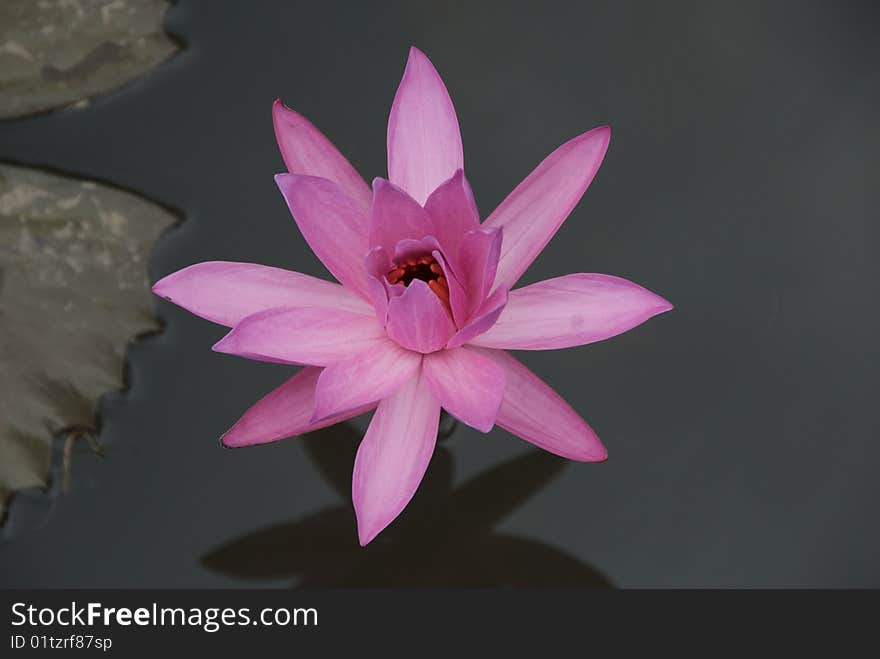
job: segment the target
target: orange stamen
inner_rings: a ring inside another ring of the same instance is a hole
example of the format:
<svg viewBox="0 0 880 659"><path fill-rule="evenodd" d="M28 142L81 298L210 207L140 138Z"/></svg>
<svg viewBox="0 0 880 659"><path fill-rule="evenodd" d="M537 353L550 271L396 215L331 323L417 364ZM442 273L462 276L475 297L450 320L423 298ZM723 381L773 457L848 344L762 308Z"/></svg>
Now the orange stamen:
<svg viewBox="0 0 880 659"><path fill-rule="evenodd" d="M444 270L432 255L424 255L419 257L408 257L397 264L387 273L386 278L391 285L402 284L407 287L413 280L418 279L427 283L429 287L451 313L450 304L450 295L448 283L444 275Z"/></svg>
<svg viewBox="0 0 880 659"><path fill-rule="evenodd" d="M429 281L428 285L431 289L444 304L448 309L450 304L448 284L445 279L441 277L435 280Z"/></svg>

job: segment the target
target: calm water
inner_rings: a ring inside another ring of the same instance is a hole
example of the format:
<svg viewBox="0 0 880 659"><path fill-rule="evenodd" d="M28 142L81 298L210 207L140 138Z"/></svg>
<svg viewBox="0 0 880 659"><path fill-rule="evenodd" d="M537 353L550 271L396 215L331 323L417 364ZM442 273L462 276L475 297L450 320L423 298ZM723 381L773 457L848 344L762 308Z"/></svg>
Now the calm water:
<svg viewBox="0 0 880 659"><path fill-rule="evenodd" d="M243 3L182 3L169 15L169 27L187 41L187 50L155 73L78 111L0 124L0 157L107 179L183 210L188 219L159 242L150 266L153 279L203 259L257 261L324 276L298 234L271 177L283 167L274 143L269 107L278 96L314 120L368 177L384 174L384 123L411 42L426 50L446 80L460 116L469 176L484 216L558 143L603 122L614 126L610 152L590 191L526 277L526 282L576 271L613 273L637 281L673 301L676 310L612 341L567 351L523 355L524 360L568 399L600 433L612 456L605 465L564 464L498 429L486 436L461 426L443 443L413 504L374 546L358 549L347 488L353 456L365 419L303 439L230 452L216 440L250 404L288 375L288 370L210 352L223 330L157 300L156 308L168 329L130 349L131 390L102 401L104 460L91 454L84 443L74 453L71 492L20 495L2 536L2 585L103 586L396 585L407 584L659 586L880 586L876 417L877 337L876 190L867 179L879 148L877 47L868 4L809 8L800 3L691 3L653 8L622 3L483 3L460 14L444 3L290 3L259 13Z"/></svg>

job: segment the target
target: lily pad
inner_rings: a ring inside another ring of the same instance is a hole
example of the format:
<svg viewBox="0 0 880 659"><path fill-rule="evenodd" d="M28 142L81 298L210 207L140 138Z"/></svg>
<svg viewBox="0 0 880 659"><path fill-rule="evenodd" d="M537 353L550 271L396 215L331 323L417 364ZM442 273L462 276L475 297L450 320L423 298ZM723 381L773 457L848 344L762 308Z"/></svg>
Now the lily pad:
<svg viewBox="0 0 880 659"><path fill-rule="evenodd" d="M162 29L163 17L169 3L164 0L4 0L0 5L0 119L26 115L72 104L113 88L147 71L171 56L180 46Z"/></svg>
<svg viewBox="0 0 880 659"><path fill-rule="evenodd" d="M135 335L157 328L147 274L147 256L160 233L178 219L173 213L138 196L96 182L0 163L0 392L0 518L11 491L47 484L53 437L63 430L94 427L96 403L103 393L123 387L123 365L126 343Z"/></svg>

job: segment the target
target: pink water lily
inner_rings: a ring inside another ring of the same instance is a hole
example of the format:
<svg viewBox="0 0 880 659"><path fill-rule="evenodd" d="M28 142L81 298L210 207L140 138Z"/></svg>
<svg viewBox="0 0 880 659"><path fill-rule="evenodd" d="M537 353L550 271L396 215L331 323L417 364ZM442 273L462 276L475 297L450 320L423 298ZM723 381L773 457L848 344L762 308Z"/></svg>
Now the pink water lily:
<svg viewBox="0 0 880 659"><path fill-rule="evenodd" d="M610 141L610 128L601 126L566 142L544 159L482 223L463 168L463 152L457 117L445 85L427 57L413 47L391 109L387 133L388 179L375 178L371 189L339 151L308 120L276 101L273 111L276 136L289 173L276 175L277 183L307 243L340 284L281 269L248 263L212 262L196 264L165 277L152 288L159 295L204 318L232 328L213 350L259 360L304 366L295 376L253 405L221 439L229 448L260 444L312 431L376 409L356 456L352 487L360 544L366 545L400 514L418 488L434 450L441 407L462 422L484 433L496 425L550 452L578 461L603 461L608 453L592 429L561 397L506 350L546 350L581 345L613 337L673 307L663 298L623 278L599 274L572 274L512 289L572 210L596 174Z"/></svg>

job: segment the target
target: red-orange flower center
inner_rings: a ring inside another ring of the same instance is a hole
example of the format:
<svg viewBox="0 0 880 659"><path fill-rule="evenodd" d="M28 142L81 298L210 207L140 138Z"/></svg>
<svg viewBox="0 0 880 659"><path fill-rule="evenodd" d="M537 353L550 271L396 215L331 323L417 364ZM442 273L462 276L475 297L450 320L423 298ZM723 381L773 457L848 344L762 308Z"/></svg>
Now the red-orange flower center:
<svg viewBox="0 0 880 659"><path fill-rule="evenodd" d="M449 305L449 287L441 267L434 257L430 255L426 255L419 257L411 257L404 260L387 273L386 278L391 285L401 283L407 287L413 280L418 279L427 283L430 288L444 304L448 309Z"/></svg>

